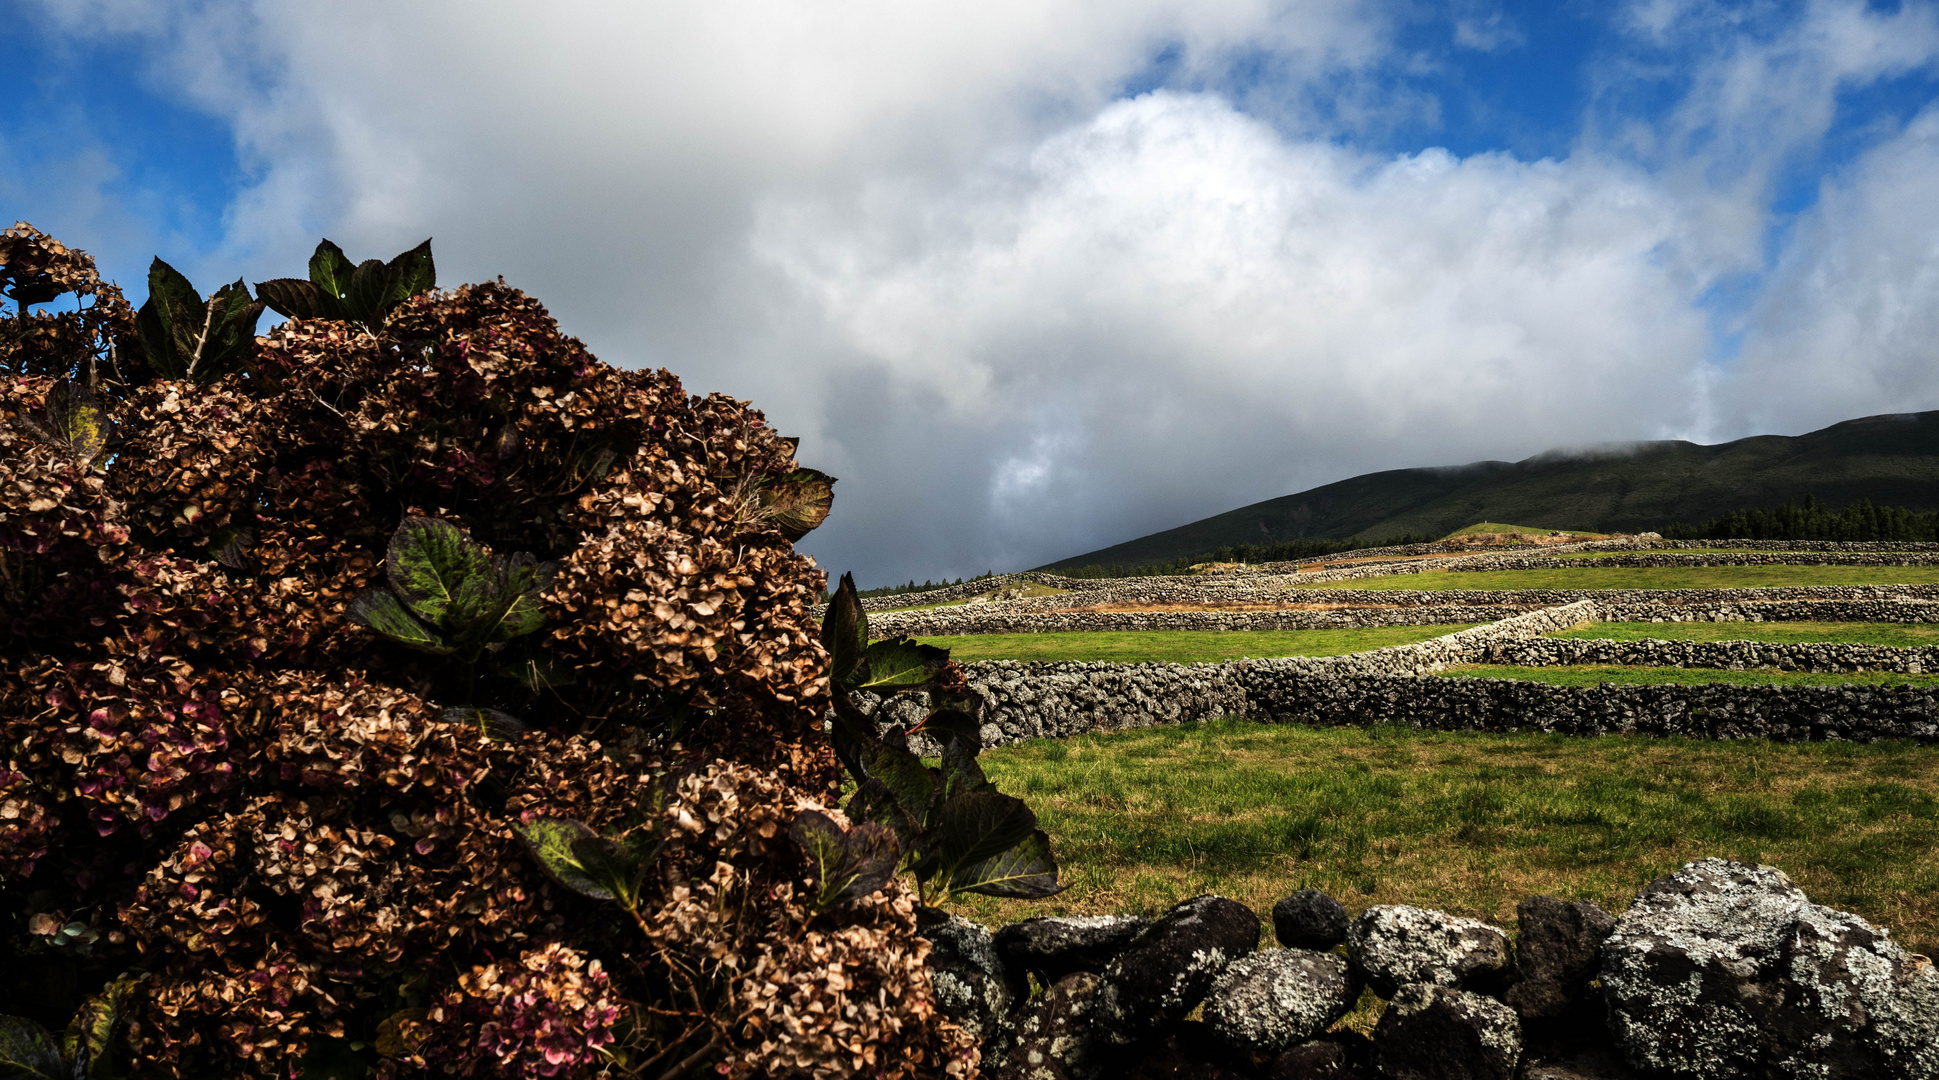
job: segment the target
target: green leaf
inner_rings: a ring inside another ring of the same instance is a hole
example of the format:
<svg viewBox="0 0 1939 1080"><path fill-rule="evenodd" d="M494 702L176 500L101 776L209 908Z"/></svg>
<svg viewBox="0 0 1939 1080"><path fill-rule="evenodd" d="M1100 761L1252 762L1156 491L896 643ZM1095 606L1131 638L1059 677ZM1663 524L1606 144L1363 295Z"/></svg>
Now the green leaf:
<svg viewBox="0 0 1939 1080"><path fill-rule="evenodd" d="M656 827L641 827L625 834L619 841L628 859L635 869L635 890L667 843L669 837ZM664 793L660 792L659 802L664 804Z"/></svg>
<svg viewBox="0 0 1939 1080"><path fill-rule="evenodd" d="M116 1071L112 1053L117 1030L125 1015L128 999L141 980L140 976L124 975L111 983L101 992L86 999L71 1021L62 1039L62 1054L72 1067L71 1073L75 1080L100 1080Z"/></svg>
<svg viewBox="0 0 1939 1080"><path fill-rule="evenodd" d="M438 621L439 628L461 649L484 644L508 603L500 596L496 574L489 572L457 580L449 602Z"/></svg>
<svg viewBox="0 0 1939 1080"><path fill-rule="evenodd" d="M981 750L981 724L962 709L944 708L934 711L910 731L928 735L946 747L951 741L960 741L970 748L969 752L973 755Z"/></svg>
<svg viewBox="0 0 1939 1080"><path fill-rule="evenodd" d="M1047 897L1063 890L1057 879L1058 872L1047 835L1038 829L1016 845L987 860L958 866L950 877L949 888L952 894L969 892L998 897L1032 899Z"/></svg>
<svg viewBox="0 0 1939 1080"><path fill-rule="evenodd" d="M905 748L891 745L871 735L855 741L852 748L858 781L878 780L909 816L918 822L926 820L930 806L937 792L936 774L923 765L919 757Z"/></svg>
<svg viewBox="0 0 1939 1080"><path fill-rule="evenodd" d="M226 374L243 369L254 348L255 328L264 306L253 300L241 279L220 289L208 302L209 316L197 341L198 356L189 375L196 381L206 384Z"/></svg>
<svg viewBox="0 0 1939 1080"><path fill-rule="evenodd" d="M496 577L482 550L452 524L437 518L407 517L394 534L387 551L387 571L392 589L417 617L431 624L442 624L445 612L466 582L478 579L490 584Z"/></svg>
<svg viewBox="0 0 1939 1080"><path fill-rule="evenodd" d="M340 298L313 282L291 278L281 278L256 283L256 292L267 307L288 318L343 320L347 317Z"/></svg>
<svg viewBox="0 0 1939 1080"><path fill-rule="evenodd" d="M829 603L822 628L822 644L830 656L829 677L832 689L838 692L852 685L861 673L862 658L868 644L866 615L861 605L851 573L844 573L838 588Z"/></svg>
<svg viewBox="0 0 1939 1080"><path fill-rule="evenodd" d="M858 782L866 779L861 752L875 736L873 723L845 696L839 696L834 701L830 729L831 743L843 765Z"/></svg>
<svg viewBox="0 0 1939 1080"><path fill-rule="evenodd" d="M374 329L379 323L394 284L394 274L382 261L371 259L358 264L350 277L344 301L347 312L352 319Z"/></svg>
<svg viewBox="0 0 1939 1080"><path fill-rule="evenodd" d="M346 613L349 618L396 642L418 650L439 655L448 655L454 651L451 646L407 611L400 600L387 588L366 589L351 601Z"/></svg>
<svg viewBox="0 0 1939 1080"><path fill-rule="evenodd" d="M61 380L46 396L44 414L49 432L58 440L67 444L83 463L90 463L106 449L114 432L113 423L88 388L68 380Z"/></svg>
<svg viewBox="0 0 1939 1080"><path fill-rule="evenodd" d="M958 796L974 792L995 791L995 786L987 778L976 758L977 744L952 738L945 745L941 761L942 791L938 804L948 804Z"/></svg>
<svg viewBox="0 0 1939 1080"><path fill-rule="evenodd" d="M579 822L563 818L540 817L526 824L514 824L514 830L532 857L553 880L566 889L594 899L613 900L617 897L610 882L593 873L582 860L578 845L578 841L601 839L590 828Z"/></svg>
<svg viewBox="0 0 1939 1080"><path fill-rule="evenodd" d="M792 543L800 540L825 521L832 507L832 486L837 480L814 469L798 469L767 485L761 492L763 516Z"/></svg>
<svg viewBox="0 0 1939 1080"><path fill-rule="evenodd" d="M431 239L427 239L419 245L394 257L388 265L394 283L390 295L388 306L436 288L436 274L431 248Z"/></svg>
<svg viewBox="0 0 1939 1080"><path fill-rule="evenodd" d="M21 1017L0 1015L0 1080L65 1080L65 1069L60 1046L54 1036L38 1023Z"/></svg>
<svg viewBox="0 0 1939 1080"><path fill-rule="evenodd" d="M924 828L899 802L880 779L869 779L858 786L844 810L851 822L870 822L890 828L897 836L903 849L913 851L923 845Z"/></svg>
<svg viewBox="0 0 1939 1080"><path fill-rule="evenodd" d="M507 559L498 560L494 565L499 577L499 593L505 602L489 635L489 641L501 642L536 631L544 625L545 617L541 608L540 595L555 582L559 566L556 562L539 563L530 553L518 553Z"/></svg>
<svg viewBox="0 0 1939 1080"><path fill-rule="evenodd" d="M165 378L179 380L188 376L196 342L200 340L207 312L204 304L191 282L163 260L156 258L151 263L148 280L149 295L137 316L137 332L154 370Z"/></svg>
<svg viewBox="0 0 1939 1080"><path fill-rule="evenodd" d="M475 706L455 706L442 709L439 719L445 723L463 724L474 727L489 738L508 742L529 729L514 716L500 710Z"/></svg>
<svg viewBox="0 0 1939 1080"><path fill-rule="evenodd" d="M949 650L920 643L908 637L869 642L864 657L866 676L858 689L890 692L919 688L929 683L949 660Z"/></svg>
<svg viewBox="0 0 1939 1080"><path fill-rule="evenodd" d="M817 891L811 905L817 913L844 901L873 894L892 878L902 853L893 831L877 823L864 823L845 831L823 812L809 810L798 814L790 829L790 836L808 858Z"/></svg>
<svg viewBox="0 0 1939 1080"><path fill-rule="evenodd" d="M230 526L218 531L211 539L208 550L211 559L223 566L237 570L247 569L249 551L257 542L257 533L253 528Z"/></svg>
<svg viewBox="0 0 1939 1080"><path fill-rule="evenodd" d="M1003 852L1027 838L1037 827L1036 815L1022 800L987 789L959 793L943 803L938 815L936 847L945 866L955 868L983 861Z"/></svg>
<svg viewBox="0 0 1939 1080"><path fill-rule="evenodd" d="M634 907L637 899L636 886L637 871L641 868L635 866L628 850L617 841L609 838L595 835L578 839L572 842L570 850L589 878L601 883L610 896L629 910Z"/></svg>
<svg viewBox="0 0 1939 1080"><path fill-rule="evenodd" d="M319 244L309 262L308 268L310 281L326 294L340 300L348 296L350 279L354 271L354 265L337 245L325 238Z"/></svg>

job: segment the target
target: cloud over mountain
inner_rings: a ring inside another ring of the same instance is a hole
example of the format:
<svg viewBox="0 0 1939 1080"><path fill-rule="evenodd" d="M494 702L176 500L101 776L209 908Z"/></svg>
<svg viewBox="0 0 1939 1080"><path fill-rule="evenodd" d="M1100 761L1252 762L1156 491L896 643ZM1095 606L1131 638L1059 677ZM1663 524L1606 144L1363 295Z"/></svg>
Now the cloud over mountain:
<svg viewBox="0 0 1939 1080"><path fill-rule="evenodd" d="M45 40L134 51L152 93L225 123L236 146L215 234L169 257L214 273L286 273L323 232L355 252L391 252L432 234L445 281L500 275L536 294L607 360L672 367L694 388L749 396L803 441L803 458L842 477L835 518L804 545L830 567L877 581L1028 565L1368 469L1530 454L1558 443L1803 430L1864 412L1939 407L1929 361L1939 298L1939 212L1921 191L1939 149L1931 80L1939 39L1931 3L1806 2L1778 8L1658 0L1611 11L1582 44L1581 107L1550 158L1436 141L1463 63L1512 63L1547 45L1532 9L1471 3L1441 22L1403 4L1250 0L1067 0L969 5L867 2L278 4L49 0L35 24ZM0 141L0 192L52 191L51 173ZM115 256L117 240L70 234L69 240Z"/></svg>

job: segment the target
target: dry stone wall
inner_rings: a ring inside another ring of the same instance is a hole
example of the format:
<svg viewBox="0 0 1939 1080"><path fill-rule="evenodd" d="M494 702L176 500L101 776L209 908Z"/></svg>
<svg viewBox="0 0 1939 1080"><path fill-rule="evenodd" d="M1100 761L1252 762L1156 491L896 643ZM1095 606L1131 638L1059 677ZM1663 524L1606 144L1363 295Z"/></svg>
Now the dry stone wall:
<svg viewBox="0 0 1939 1080"><path fill-rule="evenodd" d="M981 1040L983 1074L994 1080L1104 1080L1117 1077L1192 1077L1210 1080L1516 1080L1740 1080L1761 1077L1939 1080L1939 979L1930 948L1917 952L1858 915L1817 905L1776 868L1705 857L1648 884L1618 916L1591 902L1532 895L1517 905L1514 929L1423 907L1376 904L1351 917L1341 902L1311 889L1288 895L1273 907L1268 947L1260 914L1229 898L1200 894L1157 916L1045 916L990 929L956 915L920 911L939 1010ZM1354 1007L1364 990L1388 1000L1371 1038L1331 1027Z"/></svg>
<svg viewBox="0 0 1939 1080"><path fill-rule="evenodd" d="M1716 684L1559 686L1535 682L1328 670L1307 657L1204 665L1029 664L1001 661L967 665L971 690L984 701L982 737L987 745L1224 718L1328 726L1395 723L1423 730L1519 732L1534 731L1579 735L1629 734L1702 738L1769 738L1777 741L1910 739L1939 742L1939 699L1932 688L1916 686L1783 687Z"/></svg>
<svg viewBox="0 0 1939 1080"><path fill-rule="evenodd" d="M1492 621L1563 604L1590 601L1597 605L1599 622L1752 622L1808 620L1922 623L1939 621L1939 600L1887 598L1762 599L1762 590L1610 591L1557 592L1489 592L1490 603L1282 609L1261 611L1218 609L1185 610L1059 611L1030 606L1054 598L884 613L870 617L870 631L874 637L1158 630L1259 631L1438 625ZM1677 596L1677 601L1611 599L1613 598ZM1883 590L1835 588L1824 590L1836 594ZM1438 592L1436 598L1457 599L1463 594ZM1731 600L1749 593L1761 598ZM1525 597L1521 602L1502 602L1510 597ZM1787 595L1799 590L1769 590Z"/></svg>
<svg viewBox="0 0 1939 1080"><path fill-rule="evenodd" d="M1287 609L1272 611L1217 610L1175 611L1031 612L985 610L980 605L883 614L870 618L871 635L876 637L1069 632L1105 632L1157 630L1258 631L1361 628L1383 626L1420 626L1494 621L1526 612L1521 606L1463 606L1321 610Z"/></svg>
<svg viewBox="0 0 1939 1080"><path fill-rule="evenodd" d="M1746 641L1702 642L1663 640L1628 641L1562 638L1548 638L1499 644L1489 649L1485 662L1521 666L1548 666L1582 664L1604 664L1749 670L1761 668L1821 673L1883 672L1922 674L1939 671L1939 647L1895 647L1857 644L1777 643Z"/></svg>
<svg viewBox="0 0 1939 1080"><path fill-rule="evenodd" d="M985 745L1228 717L1317 725L1398 723L1433 730L1546 731L1580 735L1620 733L1716 738L1766 737L1778 740L1907 738L1939 740L1939 707L1932 688L1912 686L1823 687L1643 685L1562 686L1488 678L1444 678L1431 674L1461 663L1641 663L1715 667L1785 666L1792 670L1925 672L1939 665L1939 649L1826 645L1762 645L1757 643L1605 642L1546 638L1542 635L1594 620L1600 613L1591 601L1578 601L1405 646L1334 657L1291 657L1206 664L1028 663L997 661L966 665L971 691L981 699ZM893 703L883 721L914 721L914 702Z"/></svg>

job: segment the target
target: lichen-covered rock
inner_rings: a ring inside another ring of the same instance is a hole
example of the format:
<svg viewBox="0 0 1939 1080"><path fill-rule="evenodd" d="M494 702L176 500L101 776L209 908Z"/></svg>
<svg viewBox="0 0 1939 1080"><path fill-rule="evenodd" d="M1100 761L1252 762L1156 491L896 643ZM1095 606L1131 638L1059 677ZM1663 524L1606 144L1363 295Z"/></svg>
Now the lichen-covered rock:
<svg viewBox="0 0 1939 1080"><path fill-rule="evenodd" d="M1091 1029L1091 1016L1099 977L1086 971L1065 976L1042 994L1030 999L1018 1013L1009 1046L999 1061L985 1071L990 1080L1094 1080L1102 1071L1103 1063Z"/></svg>
<svg viewBox="0 0 1939 1080"><path fill-rule="evenodd" d="M1376 993L1390 998L1401 984L1418 983L1455 987L1484 984L1501 976L1510 966L1508 936L1495 926L1437 911L1407 906L1377 906L1366 909L1349 929L1347 944L1350 955Z"/></svg>
<svg viewBox="0 0 1939 1080"><path fill-rule="evenodd" d="M1148 1034L1153 1023L1180 1020L1195 1007L1230 962L1254 950L1261 926L1256 914L1239 902L1208 894L1181 903L1164 914L1106 968L1098 994L1095 1023L1100 1036L1112 1046L1127 1046Z"/></svg>
<svg viewBox="0 0 1939 1080"><path fill-rule="evenodd" d="M1299 890L1274 904L1272 915L1276 938L1285 947L1325 951L1345 941L1350 922L1347 910L1337 901L1320 890Z"/></svg>
<svg viewBox="0 0 1939 1080"><path fill-rule="evenodd" d="M1074 972L1100 973L1151 924L1151 920L1140 916L1055 916L1034 918L1001 927L993 936L998 955L1012 971L1036 973L1046 984L1055 983Z"/></svg>
<svg viewBox="0 0 1939 1080"><path fill-rule="evenodd" d="M1363 986L1359 975L1341 956L1296 948L1259 951L1232 962L1213 985L1204 1002L1204 1022L1236 1051L1273 1055L1316 1036L1353 1008Z"/></svg>
<svg viewBox="0 0 1939 1080"><path fill-rule="evenodd" d="M1516 981L1503 998L1525 1020L1550 1020L1563 1016L1596 973L1602 941L1615 929L1616 920L1592 901L1567 902L1551 897L1538 896L1525 899L1517 907L1519 933L1516 944Z"/></svg>
<svg viewBox="0 0 1939 1080"><path fill-rule="evenodd" d="M1639 1080L1639 1074L1626 1066L1612 1050L1604 1048L1589 1048L1554 1056L1539 1056L1533 1048L1526 1049L1521 1080Z"/></svg>
<svg viewBox="0 0 1939 1080"><path fill-rule="evenodd" d="M1410 983L1397 989L1374 1032L1375 1060L1380 1073L1389 1080L1508 1080L1515 1076L1521 1053L1520 1023L1513 1010L1492 998L1442 985Z"/></svg>
<svg viewBox="0 0 1939 1080"><path fill-rule="evenodd" d="M987 1041L1006 1033L1013 1004L1020 998L1023 989L1004 967L996 953L990 931L976 922L930 908L918 912L918 934L932 943L928 960L937 1010L971 1034Z"/></svg>
<svg viewBox="0 0 1939 1080"><path fill-rule="evenodd" d="M1107 1065L1107 1075L1113 1080L1252 1080L1251 1063L1232 1054L1222 1041L1202 1022L1181 1021L1160 1026L1137 1046L1119 1053L1116 1059Z"/></svg>
<svg viewBox="0 0 1939 1080"><path fill-rule="evenodd" d="M1777 869L1706 858L1654 882L1637 897L1603 945L1600 971L1609 1005L1612 1032L1632 1066L1673 1076L1718 1080L1740 1077L1867 1078L1925 1080L1939 1075L1939 973L1926 958L1910 954L1858 916L1815 905Z"/></svg>
<svg viewBox="0 0 1939 1080"><path fill-rule="evenodd" d="M1371 1044L1365 1037L1351 1032L1344 1032L1290 1047L1273 1059L1266 1072L1266 1080L1372 1080Z"/></svg>

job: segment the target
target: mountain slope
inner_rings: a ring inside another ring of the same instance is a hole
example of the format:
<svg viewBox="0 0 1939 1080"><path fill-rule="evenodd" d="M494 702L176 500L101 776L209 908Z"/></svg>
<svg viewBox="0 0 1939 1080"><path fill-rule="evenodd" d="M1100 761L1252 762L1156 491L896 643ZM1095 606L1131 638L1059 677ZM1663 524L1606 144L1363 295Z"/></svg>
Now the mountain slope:
<svg viewBox="0 0 1939 1080"><path fill-rule="evenodd" d="M1923 511L1939 510L1939 411L1858 418L1799 436L1760 436L1709 446L1682 441L1657 441L1548 452L1517 462L1487 461L1452 467L1406 469L1367 474L1235 510L1050 564L1054 568L1099 564L1136 565L1201 555L1223 546L1315 538L1380 539L1409 532L1441 535L1478 520L1511 521L1539 527L1604 531L1644 531L1676 522L1697 523L1735 509L1775 506L1810 494L1834 511L1861 499Z"/></svg>

